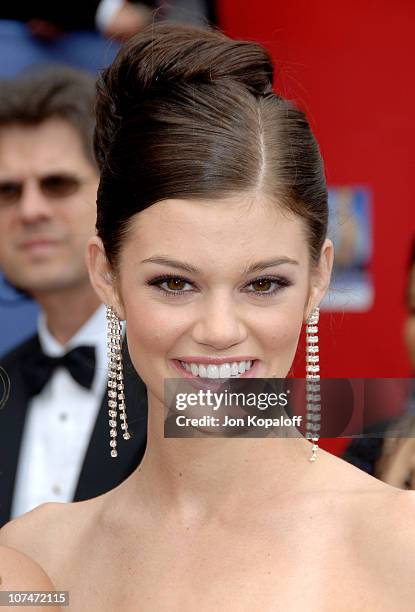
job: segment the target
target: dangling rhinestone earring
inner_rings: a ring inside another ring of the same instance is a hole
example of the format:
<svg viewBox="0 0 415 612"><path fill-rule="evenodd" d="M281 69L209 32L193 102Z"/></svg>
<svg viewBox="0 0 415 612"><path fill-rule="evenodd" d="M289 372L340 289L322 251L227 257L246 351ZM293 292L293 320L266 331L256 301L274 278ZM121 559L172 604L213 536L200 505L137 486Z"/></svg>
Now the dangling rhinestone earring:
<svg viewBox="0 0 415 612"><path fill-rule="evenodd" d="M110 436L111 457L117 457L117 408L119 409L121 422L121 428L123 431L123 439L128 440L131 436L128 429L125 400L122 357L121 350L121 324L119 318L109 305L107 307L107 336L108 356L109 360L108 367L108 397Z"/></svg>
<svg viewBox="0 0 415 612"><path fill-rule="evenodd" d="M319 308L315 306L308 319L306 329L306 389L307 413L306 438L311 439L312 445L312 453L308 460L314 462L317 457L319 434L321 423L321 416L320 412L321 406L320 383L320 376L318 337Z"/></svg>

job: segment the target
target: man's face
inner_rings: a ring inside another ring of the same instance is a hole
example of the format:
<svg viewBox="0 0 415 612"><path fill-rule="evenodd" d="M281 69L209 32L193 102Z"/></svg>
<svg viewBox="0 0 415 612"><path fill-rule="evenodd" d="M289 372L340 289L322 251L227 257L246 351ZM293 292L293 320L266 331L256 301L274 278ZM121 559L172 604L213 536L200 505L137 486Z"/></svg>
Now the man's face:
<svg viewBox="0 0 415 612"><path fill-rule="evenodd" d="M85 261L85 248L89 237L94 234L96 214L97 171L84 153L80 137L74 127L62 119L54 118L35 126L17 124L0 128L0 267L9 282L35 296L41 293L60 291L89 282Z"/></svg>

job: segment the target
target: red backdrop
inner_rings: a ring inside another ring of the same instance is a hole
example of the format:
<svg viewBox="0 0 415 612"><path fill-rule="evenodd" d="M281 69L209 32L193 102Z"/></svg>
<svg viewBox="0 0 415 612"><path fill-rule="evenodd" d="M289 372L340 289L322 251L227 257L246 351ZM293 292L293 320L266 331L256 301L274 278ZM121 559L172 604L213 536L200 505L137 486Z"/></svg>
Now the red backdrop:
<svg viewBox="0 0 415 612"><path fill-rule="evenodd" d="M366 2L351 0L346 3L334 3L327 0L295 0L280 2L276 0L220 0L219 13L221 26L230 36L259 41L268 48L276 64L275 89L285 96L296 101L309 117L322 150L329 186L348 184L369 186L373 194L374 255L371 269L375 294L373 307L365 313L321 313L320 336L322 376L333 377L403 377L412 375L402 338L402 330L405 313L403 300L408 252L415 229L415 210L413 197L415 126L415 86L414 69L415 47L415 4L409 0ZM341 451L347 440L324 441L322 446L337 453Z"/></svg>

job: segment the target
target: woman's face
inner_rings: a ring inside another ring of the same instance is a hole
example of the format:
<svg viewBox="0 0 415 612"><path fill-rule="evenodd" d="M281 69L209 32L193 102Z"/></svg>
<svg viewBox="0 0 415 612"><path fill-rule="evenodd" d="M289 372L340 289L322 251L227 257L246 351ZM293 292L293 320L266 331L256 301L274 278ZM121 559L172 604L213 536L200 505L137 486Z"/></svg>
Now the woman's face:
<svg viewBox="0 0 415 612"><path fill-rule="evenodd" d="M249 367L242 375L265 378L273 376L286 377L293 360L302 326L312 307L319 304L328 286L332 263L332 243L327 240L322 251L321 263L317 269L310 269L308 245L303 220L259 197L235 197L222 200L205 201L171 200L160 202L137 214L131 221L130 231L121 252L117 285L118 300L100 286L98 290L106 303L114 306L120 317L126 319L129 350L134 366L152 394L162 401L164 378L197 376L226 377ZM101 281L95 281L92 262L92 279L96 288ZM223 363L211 363L212 359Z"/></svg>

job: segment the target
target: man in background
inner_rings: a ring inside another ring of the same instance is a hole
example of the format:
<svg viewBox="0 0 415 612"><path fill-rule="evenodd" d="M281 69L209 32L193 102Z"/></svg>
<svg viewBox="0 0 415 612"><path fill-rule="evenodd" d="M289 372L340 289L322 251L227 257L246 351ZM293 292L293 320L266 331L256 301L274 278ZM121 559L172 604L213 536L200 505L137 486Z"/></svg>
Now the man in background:
<svg viewBox="0 0 415 612"><path fill-rule="evenodd" d="M0 364L10 381L10 396L0 412L0 525L46 501L76 501L96 496L116 486L135 469L143 455L146 437L146 389L134 371L124 342L126 401L129 425L134 437L127 442L120 440L118 458L110 458L107 396L107 351L105 306L100 303L90 284L85 261L85 246L95 227L98 177L92 146L94 122L94 79L70 68L61 67L2 84L0 99L0 267L9 283L35 300L41 306L37 333L3 357Z"/></svg>

